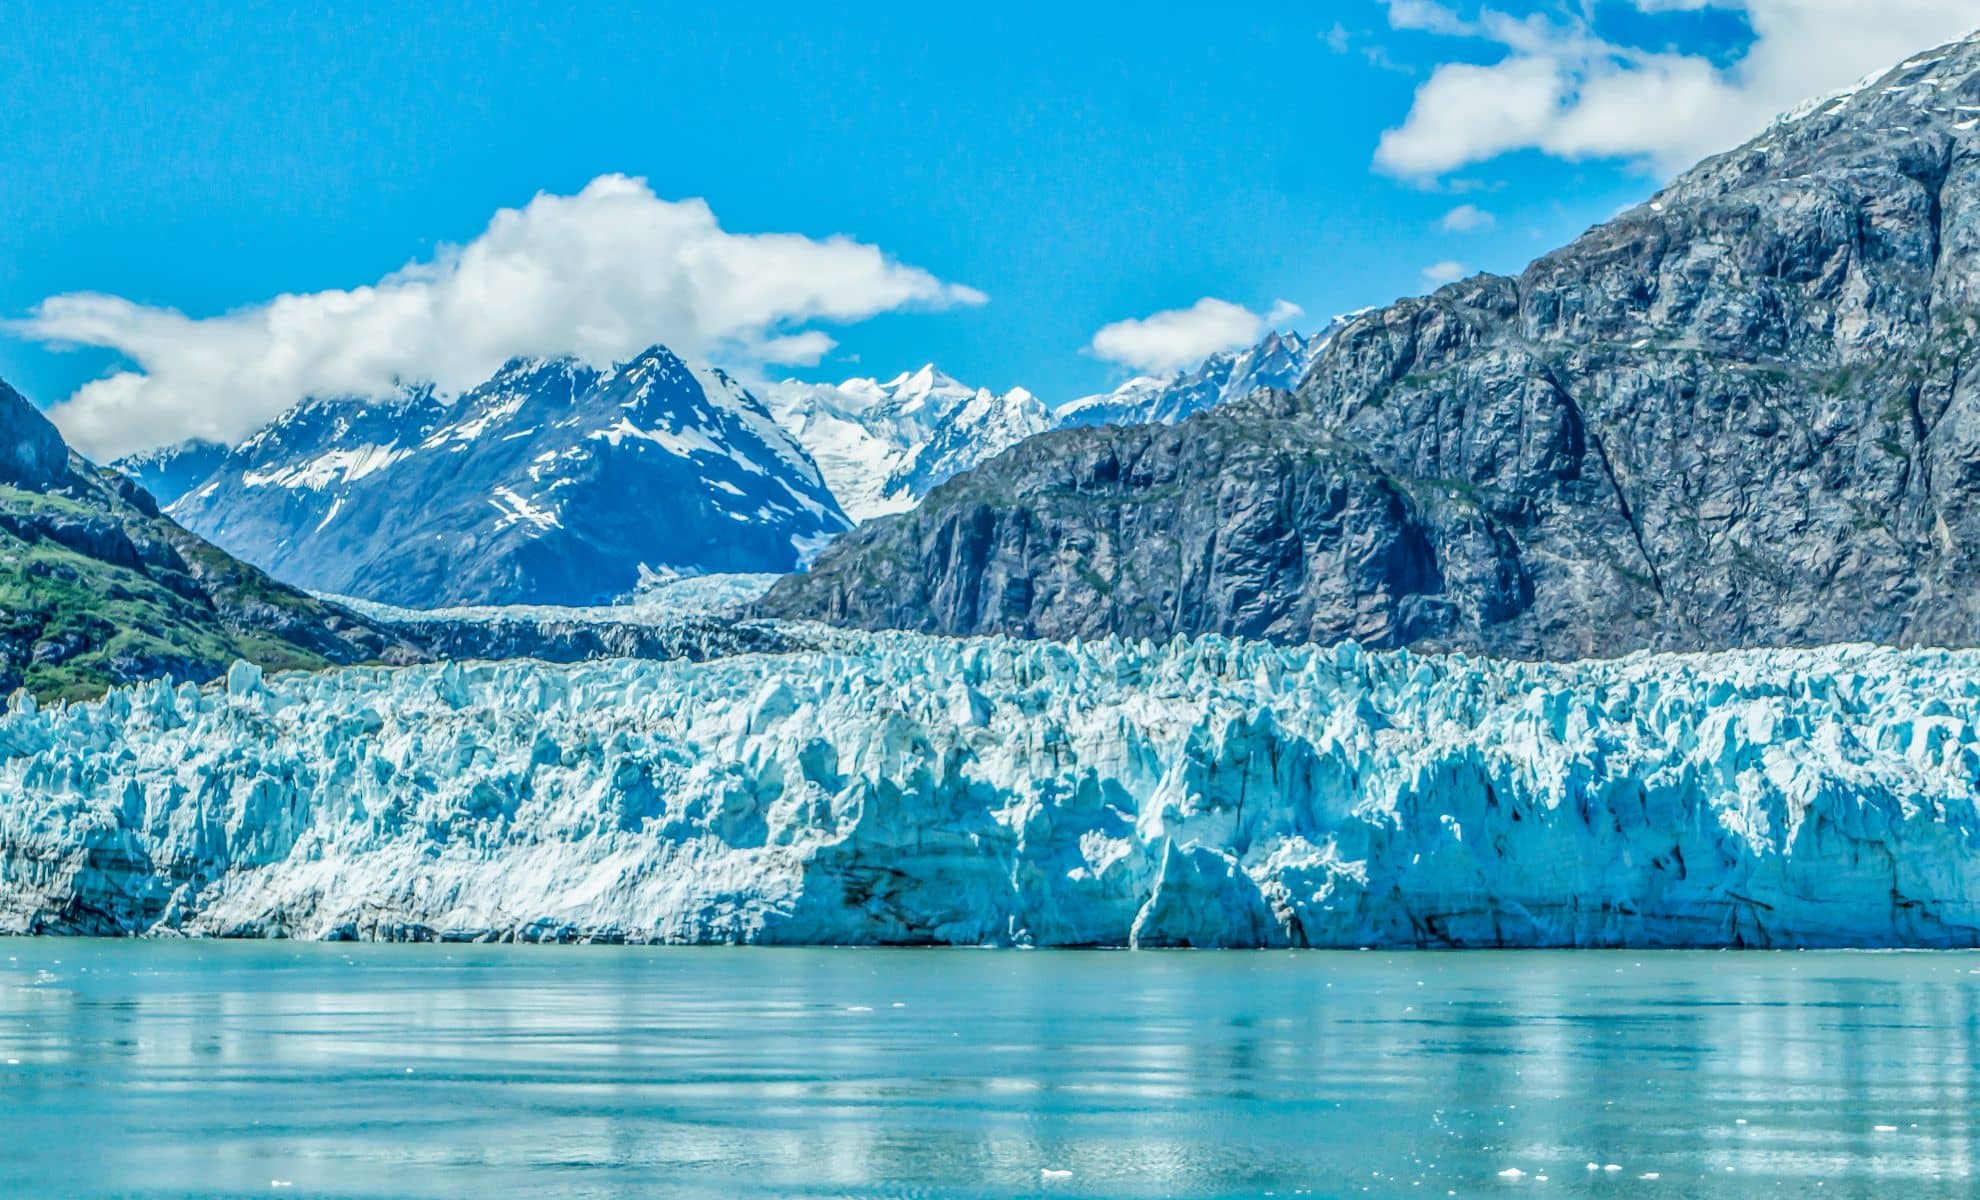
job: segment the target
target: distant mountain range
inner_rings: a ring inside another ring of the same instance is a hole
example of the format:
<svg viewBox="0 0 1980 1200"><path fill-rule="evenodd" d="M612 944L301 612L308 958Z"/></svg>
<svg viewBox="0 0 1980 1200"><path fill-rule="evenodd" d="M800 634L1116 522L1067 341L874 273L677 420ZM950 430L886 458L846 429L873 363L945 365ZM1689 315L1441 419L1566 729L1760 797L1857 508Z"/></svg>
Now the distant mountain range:
<svg viewBox="0 0 1980 1200"><path fill-rule="evenodd" d="M720 370L692 366L661 346L607 371L569 360L518 360L454 401L417 388L385 400L308 399L233 448L199 441L128 457L113 465L146 487L183 525L298 587L415 608L468 604L597 604L628 596L643 580L686 572L791 572L854 522L910 509L937 486L1037 434L1069 425L1174 421L1259 387L1294 384L1327 338L1277 332L1254 348L1214 356L1194 370L1141 379L1053 410L1024 388L998 393L960 383L931 364L888 380L850 379L836 385L788 381L765 388L766 405Z"/></svg>
<svg viewBox="0 0 1980 1200"><path fill-rule="evenodd" d="M600 371L570 359L513 361L485 383L450 401L418 389L387 401L307 400L229 451L196 444L117 463L164 499L173 518L298 587L412 607L507 603L596 604L625 596L645 578L685 571L787 572L851 525L809 456L750 393L721 371L692 365L657 346L614 368Z"/></svg>
<svg viewBox="0 0 1980 1200"><path fill-rule="evenodd" d="M1197 413L1263 388L1291 389L1297 385L1342 322L1338 320L1317 335L1275 331L1254 347L1215 354L1193 369L1156 377L1136 377L1113 391L1076 400L1055 411L1056 427L1156 424L1171 425Z"/></svg>
<svg viewBox="0 0 1980 1200"><path fill-rule="evenodd" d="M1029 437L1058 428L1115 424L1171 423L1263 387L1294 387L1334 329L1313 336L1277 331L1252 348L1215 354L1196 367L1162 376L1137 377L1112 390L1051 409L1025 388L999 393L961 383L931 364L884 382L864 377L827 385L788 380L767 389L768 404L780 423L813 455L845 511L858 521L909 510L939 484L992 458Z"/></svg>
<svg viewBox="0 0 1980 1200"><path fill-rule="evenodd" d="M850 379L835 385L786 381L766 389L767 403L780 424L810 452L844 510L857 521L909 509L934 486L1029 437L1053 427L1053 418L1043 403L1022 387L1000 394L962 384L930 364L882 383L870 378Z"/></svg>

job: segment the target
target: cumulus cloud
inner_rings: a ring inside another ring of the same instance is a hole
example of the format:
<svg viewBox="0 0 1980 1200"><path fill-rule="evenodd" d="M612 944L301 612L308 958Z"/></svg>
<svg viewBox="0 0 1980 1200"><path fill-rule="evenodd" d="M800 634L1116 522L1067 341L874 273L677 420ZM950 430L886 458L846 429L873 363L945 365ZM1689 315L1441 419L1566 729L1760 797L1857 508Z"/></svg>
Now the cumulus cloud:
<svg viewBox="0 0 1980 1200"><path fill-rule="evenodd" d="M1422 270L1422 276L1426 284L1434 287L1449 284L1465 277L1468 269L1462 263L1452 260L1445 260L1426 267Z"/></svg>
<svg viewBox="0 0 1980 1200"><path fill-rule="evenodd" d="M1379 167L1398 176L1431 178L1511 152L1530 149L1566 159L1614 157L1637 160L1660 172L1671 173L1760 131L1772 117L1809 97L1833 91L1922 49L1965 36L1980 22L1973 0L1626 0L1644 14L1714 9L1742 14L1754 35L1750 48L1724 67L1703 56L1617 43L1599 36L1585 16L1513 16L1486 5L1468 15L1439 0L1387 0L1391 27L1486 43L1501 52L1496 62L1442 64L1417 91L1405 121L1383 135L1375 158Z"/></svg>
<svg viewBox="0 0 1980 1200"><path fill-rule="evenodd" d="M1263 315L1220 298L1206 297L1187 308L1161 311L1143 318L1130 318L1106 325L1095 334L1087 349L1090 354L1146 373L1164 373L1190 366L1217 352L1248 346L1303 314L1300 307L1280 299Z"/></svg>
<svg viewBox="0 0 1980 1200"><path fill-rule="evenodd" d="M189 437L235 441L307 395L387 396L403 382L429 382L452 392L480 383L511 357L573 354L599 364L625 359L656 341L688 356L717 358L736 366L816 363L835 343L816 322L853 322L894 310L980 304L985 297L849 238L727 232L704 201L659 199L643 180L608 174L569 196L540 194L522 208L500 210L479 236L364 287L282 296L225 315L198 318L101 294L64 294L45 300L13 329L44 342L109 347L136 367L85 386L50 413L77 448L100 459Z"/></svg>
<svg viewBox="0 0 1980 1200"><path fill-rule="evenodd" d="M1439 222L1439 228L1445 232L1466 233L1489 231L1496 226L1496 216L1472 204L1463 204L1449 211Z"/></svg>

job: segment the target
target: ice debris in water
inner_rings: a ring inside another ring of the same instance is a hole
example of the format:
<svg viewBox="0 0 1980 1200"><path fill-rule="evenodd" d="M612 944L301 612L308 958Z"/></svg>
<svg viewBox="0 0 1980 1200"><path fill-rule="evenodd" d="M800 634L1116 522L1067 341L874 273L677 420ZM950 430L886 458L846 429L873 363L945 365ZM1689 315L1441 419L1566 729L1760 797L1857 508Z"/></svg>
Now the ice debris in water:
<svg viewBox="0 0 1980 1200"><path fill-rule="evenodd" d="M0 719L0 929L104 933L162 931L331 937L1192 946L1971 944L1979 927L1980 654L1849 647L1540 664L1227 642L1057 644L851 634L830 651L691 662L483 663L267 675L237 667L220 688L144 684L84 705L12 705Z"/></svg>

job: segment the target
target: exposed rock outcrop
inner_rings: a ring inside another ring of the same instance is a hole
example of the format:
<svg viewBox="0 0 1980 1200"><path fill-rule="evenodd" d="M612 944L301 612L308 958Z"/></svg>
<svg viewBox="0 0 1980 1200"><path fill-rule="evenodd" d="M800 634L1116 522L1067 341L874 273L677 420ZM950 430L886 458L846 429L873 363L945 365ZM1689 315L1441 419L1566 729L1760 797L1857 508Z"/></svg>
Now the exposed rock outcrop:
<svg viewBox="0 0 1980 1200"><path fill-rule="evenodd" d="M1641 648L1704 648L1841 641L1972 643L1980 632L1980 39L1917 57L1860 90L1813 105L1512 278L1481 276L1355 319L1334 337L1296 392L1256 395L1173 427L1060 432L1030 441L936 491L917 511L860 528L768 596L758 611L873 627L1050 637L1218 633L1569 658Z"/></svg>

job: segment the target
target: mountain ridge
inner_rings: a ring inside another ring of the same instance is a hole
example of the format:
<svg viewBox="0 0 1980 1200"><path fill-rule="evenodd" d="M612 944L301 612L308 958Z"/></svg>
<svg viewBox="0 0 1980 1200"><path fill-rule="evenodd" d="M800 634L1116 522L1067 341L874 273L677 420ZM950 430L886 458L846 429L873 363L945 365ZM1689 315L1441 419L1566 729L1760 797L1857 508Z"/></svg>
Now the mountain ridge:
<svg viewBox="0 0 1980 1200"><path fill-rule="evenodd" d="M842 506L857 521L906 509L934 486L1023 438L1050 428L1051 416L1042 402L1022 387L999 393L961 383L931 363L883 382L874 378L851 378L836 384L810 384L790 379L766 389L766 400L780 424L813 455Z"/></svg>
<svg viewBox="0 0 1980 1200"><path fill-rule="evenodd" d="M1842 640L1969 642L1980 636L1980 475L1980 383L1971 351L1980 341L1980 44L1970 39L1927 54L1691 170L1656 195L1510 277L1482 275L1354 319L1336 334L1296 392L1262 393L1164 428L1075 431L1029 442L938 489L914 512L862 527L764 599L760 613L945 633L1067 637L1217 633L1544 657Z"/></svg>
<svg viewBox="0 0 1980 1200"><path fill-rule="evenodd" d="M1196 366L1158 376L1133 378L1112 391L1079 398L1053 410L1055 426L1061 428L1111 424L1170 424L1265 388L1290 389L1299 383L1321 350L1346 320L1338 317L1321 331L1310 335L1284 330L1273 331L1254 346L1212 354Z"/></svg>
<svg viewBox="0 0 1980 1200"><path fill-rule="evenodd" d="M755 397L720 370L695 366L657 345L607 370L570 359L514 358L484 384L450 400L416 388L389 400L315 399L302 402L225 454L216 467L167 506L178 520L300 587L419 608L461 603L597 604L632 593L646 573L673 571L789 571L849 523L807 454L783 432ZM166 456L121 466L158 477L174 468Z"/></svg>
<svg viewBox="0 0 1980 1200"><path fill-rule="evenodd" d="M1112 390L1050 407L1022 386L1001 393L964 384L931 363L883 382L875 378L852 378L833 385L787 380L766 390L769 404L781 424L817 458L835 495L857 522L908 510L935 487L1030 437L1059 428L1107 424L1170 423L1265 387L1288 387L1297 383L1339 323L1314 335L1274 330L1254 346L1212 354L1197 365L1158 376L1137 377Z"/></svg>

